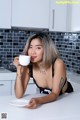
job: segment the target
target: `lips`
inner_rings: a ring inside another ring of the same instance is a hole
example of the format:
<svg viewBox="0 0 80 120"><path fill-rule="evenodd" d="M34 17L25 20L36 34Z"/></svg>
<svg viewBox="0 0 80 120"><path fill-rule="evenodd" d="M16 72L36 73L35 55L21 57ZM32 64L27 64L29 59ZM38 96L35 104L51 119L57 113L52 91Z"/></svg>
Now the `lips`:
<svg viewBox="0 0 80 120"><path fill-rule="evenodd" d="M34 60L36 57L37 56L31 56L31 60Z"/></svg>

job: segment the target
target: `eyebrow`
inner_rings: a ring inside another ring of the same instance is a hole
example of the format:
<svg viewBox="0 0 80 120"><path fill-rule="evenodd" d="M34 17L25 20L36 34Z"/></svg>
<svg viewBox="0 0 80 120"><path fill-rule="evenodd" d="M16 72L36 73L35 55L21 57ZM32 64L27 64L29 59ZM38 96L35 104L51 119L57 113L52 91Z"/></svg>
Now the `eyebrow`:
<svg viewBox="0 0 80 120"><path fill-rule="evenodd" d="M42 45L34 45L37 46L44 46ZM32 46L31 44L30 46Z"/></svg>

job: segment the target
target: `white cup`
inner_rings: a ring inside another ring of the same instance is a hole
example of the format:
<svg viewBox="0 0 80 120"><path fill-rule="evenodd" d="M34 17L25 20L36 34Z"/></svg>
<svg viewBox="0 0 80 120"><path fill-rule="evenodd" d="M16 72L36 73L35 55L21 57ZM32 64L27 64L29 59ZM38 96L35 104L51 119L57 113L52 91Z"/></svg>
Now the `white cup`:
<svg viewBox="0 0 80 120"><path fill-rule="evenodd" d="M24 55L19 55L19 64L23 66L27 66L30 62L30 56Z"/></svg>

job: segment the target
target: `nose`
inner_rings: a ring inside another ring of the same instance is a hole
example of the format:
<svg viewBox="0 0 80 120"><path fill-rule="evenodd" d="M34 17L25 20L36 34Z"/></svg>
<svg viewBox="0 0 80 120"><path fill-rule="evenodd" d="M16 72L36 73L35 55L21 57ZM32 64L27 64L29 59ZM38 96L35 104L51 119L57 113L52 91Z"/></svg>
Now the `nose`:
<svg viewBox="0 0 80 120"><path fill-rule="evenodd" d="M34 47L31 52L32 55L36 53Z"/></svg>

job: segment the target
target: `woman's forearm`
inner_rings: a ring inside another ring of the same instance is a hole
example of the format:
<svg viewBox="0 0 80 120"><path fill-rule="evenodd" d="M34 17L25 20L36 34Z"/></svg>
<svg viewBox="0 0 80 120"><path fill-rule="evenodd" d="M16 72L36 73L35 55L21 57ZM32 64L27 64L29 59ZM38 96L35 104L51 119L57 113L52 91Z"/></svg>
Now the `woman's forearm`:
<svg viewBox="0 0 80 120"><path fill-rule="evenodd" d="M16 97L20 98L23 97L25 91L30 77L29 76L28 70L27 67L20 67L20 65L17 69L16 77L15 88L15 93Z"/></svg>
<svg viewBox="0 0 80 120"><path fill-rule="evenodd" d="M52 93L49 94L45 96L37 98L39 104L42 104L55 101L57 99L57 95L56 94L52 92Z"/></svg>
<svg viewBox="0 0 80 120"><path fill-rule="evenodd" d="M16 97L20 98L21 97L23 96L24 91L23 90L22 81L22 77L20 73L18 74L17 72L16 76L15 89L15 93Z"/></svg>

